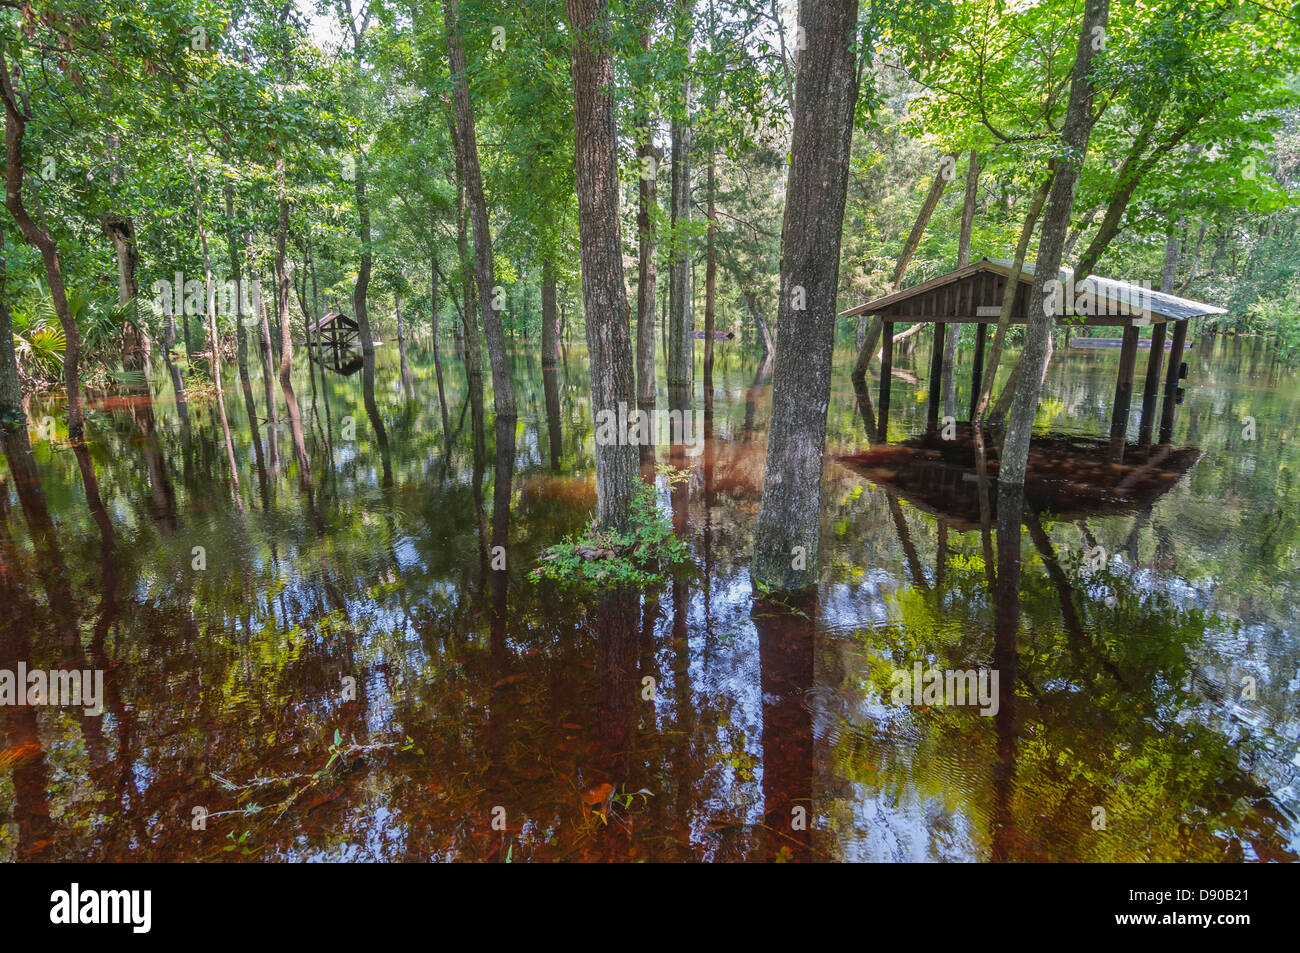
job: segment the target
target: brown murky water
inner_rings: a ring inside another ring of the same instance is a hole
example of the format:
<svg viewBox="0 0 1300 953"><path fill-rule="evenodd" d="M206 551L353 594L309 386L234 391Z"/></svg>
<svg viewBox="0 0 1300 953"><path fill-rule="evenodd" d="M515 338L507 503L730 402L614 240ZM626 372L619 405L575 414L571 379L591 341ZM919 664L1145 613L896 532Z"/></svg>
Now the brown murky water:
<svg viewBox="0 0 1300 953"><path fill-rule="evenodd" d="M514 362L521 416L512 428L474 428L460 363L444 359L450 434L444 430L431 354L414 348L403 380L395 347L381 347L376 400L384 437L365 413L361 377L297 375L301 447L278 385L274 420L255 377L256 437L236 378L225 391L239 486L229 483L223 432L213 401L191 403L183 422L167 388L151 400L99 400L90 414L88 453L74 453L41 426L58 407L33 404L30 458L17 437L8 443L0 584L0 668L103 670L103 715L68 707L0 706L0 859L512 860L971 860L1296 859L1300 665L1300 505L1295 483L1300 402L1285 368L1250 342L1200 342L1173 437L1188 465L1152 493L1070 507L1048 494L1001 541L1020 535L1018 586L991 587L963 461L942 463L932 484L904 466L892 477L828 462L822 524L821 585L797 607L755 601L747 571L760 496L771 394L766 369L739 341L720 344L712 396L694 401L706 434L698 456L660 445L654 459L690 470L683 486L657 480L661 503L692 548L692 564L659 589L584 600L527 577L545 547L585 525L594 504L593 441L583 351L575 342L552 377L521 347ZM1115 354L1071 352L1055 358L1039 423L1077 453L1055 461L1076 484L1109 415ZM969 705L895 704L892 672L921 667L999 672L996 714ZM927 358L926 345L897 359L890 443L922 431ZM845 349L840 352L829 425L832 458L870 448Z"/></svg>

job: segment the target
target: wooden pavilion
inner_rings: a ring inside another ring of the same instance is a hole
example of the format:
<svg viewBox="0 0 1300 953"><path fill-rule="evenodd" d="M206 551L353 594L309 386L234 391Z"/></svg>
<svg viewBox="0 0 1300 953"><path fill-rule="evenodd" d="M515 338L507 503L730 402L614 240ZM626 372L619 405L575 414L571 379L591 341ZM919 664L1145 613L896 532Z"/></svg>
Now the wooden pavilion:
<svg viewBox="0 0 1300 953"><path fill-rule="evenodd" d="M362 358L355 349L359 341L359 326L355 320L338 312L330 312L308 327L308 348L310 358L317 363L346 376L354 373L363 366Z"/></svg>
<svg viewBox="0 0 1300 953"><path fill-rule="evenodd" d="M1114 279L1090 275L1076 288L1072 269L1062 269L1056 282L1048 282L1057 319L1090 326L1120 327L1123 334L1110 431L1111 443L1124 446L1133 391L1140 327L1153 327L1144 384L1139 444L1150 442L1168 325L1173 323L1172 340L1165 380L1159 442L1168 443L1172 430L1175 404L1182 399L1178 381L1187 375L1182 358L1190 317L1225 313L1224 309ZM928 396L927 428L936 429L941 396L943 343L947 324L974 324L978 326L972 374L971 412L980 391L988 326L997 324L1005 290L1014 266L1011 261L984 258L967 266L842 312L841 316L876 315L883 322L877 439L884 442L887 427L892 369L894 323L931 323L935 325ZM1028 262L1022 269L1010 317L1011 324L1025 324L1030 310L1034 265Z"/></svg>

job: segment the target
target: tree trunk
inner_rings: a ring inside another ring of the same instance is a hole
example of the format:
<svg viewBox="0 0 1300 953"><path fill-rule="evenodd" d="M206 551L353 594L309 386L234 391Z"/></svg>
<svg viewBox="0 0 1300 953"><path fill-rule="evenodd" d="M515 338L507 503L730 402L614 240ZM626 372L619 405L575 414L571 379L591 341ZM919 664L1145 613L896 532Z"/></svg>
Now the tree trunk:
<svg viewBox="0 0 1300 953"><path fill-rule="evenodd" d="M799 9L807 45L797 59L794 128L782 236L781 296L778 311L778 340L762 505L757 525L752 577L755 583L773 589L801 589L816 583L821 494L842 227L854 110L858 92L854 53L858 0L825 0Z"/></svg>
<svg viewBox="0 0 1300 953"><path fill-rule="evenodd" d="M215 293L206 227L203 214L203 193L201 184L196 180L194 188L196 199L196 215L204 275L207 330L210 353L210 369L217 402L219 420L221 425L230 475L230 482L238 501L239 486L238 473L232 438L225 406L221 375L221 369Z"/></svg>
<svg viewBox="0 0 1300 953"><path fill-rule="evenodd" d="M254 306L258 315L262 338L261 345L261 358L263 383L268 416L267 420L268 450L270 468L273 475L278 475L279 469L278 439L279 433L278 405L273 388L272 362L274 355L269 320L260 284L254 289ZM250 275L257 274L252 233L247 238Z"/></svg>
<svg viewBox="0 0 1300 953"><path fill-rule="evenodd" d="M646 118L637 127L637 154L639 162L638 211L638 277L636 358L637 368L637 397L640 404L649 405L655 403L655 287L657 279L656 240L654 218L657 202L657 170L660 154L654 146L650 123ZM641 36L641 49L648 54L650 47L650 32L647 28Z"/></svg>
<svg viewBox="0 0 1300 953"><path fill-rule="evenodd" d="M559 332L558 323L554 266L548 257L542 263L542 302L541 306L542 318L541 338L542 360L543 369L557 367L559 362L558 337Z"/></svg>
<svg viewBox="0 0 1300 953"><path fill-rule="evenodd" d="M1107 23L1109 0L1086 0L1080 37L1072 77L1070 97L1062 132L1064 154L1070 158L1061 160L1054 178L1044 218L1030 302L1043 302L1045 282L1057 278L1074 202L1080 166L1084 160L1091 131L1093 88L1089 74L1095 51L1094 29L1099 28L1103 35ZM999 484L1019 487L1024 485L1028 451L1050 344L1054 316L1048 308L1028 308L1025 344L1020 362L1024 369L1012 403L1000 461Z"/></svg>
<svg viewBox="0 0 1300 953"><path fill-rule="evenodd" d="M483 401L482 356L477 321L477 306L474 289L474 278L470 264L468 248L468 207L463 158L458 147L454 151L458 201L457 242L462 288L462 306L460 310L463 349L473 430L476 437L484 431L482 418ZM448 121L453 142L457 141L454 117L449 114Z"/></svg>
<svg viewBox="0 0 1300 953"><path fill-rule="evenodd" d="M971 239L980 175L980 160L977 152L972 149L969 154L959 240L957 267L962 268L969 264ZM956 413L954 371L962 325L956 324L950 327L945 342L942 367L942 385L944 396L944 415L955 418Z"/></svg>
<svg viewBox="0 0 1300 953"><path fill-rule="evenodd" d="M896 264L891 283L892 292L900 290L907 271L946 186L952 176L950 160L956 158L948 154L941 163ZM859 353L852 376L856 380L864 379L867 368L879 342L882 326L879 316L874 316L871 321L870 330L862 334L862 321L866 318L865 314L860 317L859 330L860 343ZM895 335L896 342L902 335Z"/></svg>
<svg viewBox="0 0 1300 953"><path fill-rule="evenodd" d="M1005 289L993 342L982 372L980 393L976 401L972 421L978 430L981 426L991 397L1012 312L1029 243L1054 179L1056 165L1053 161L1048 175L1032 199L1023 224L1015 252L1012 268Z"/></svg>
<svg viewBox="0 0 1300 953"><path fill-rule="evenodd" d="M760 308L756 297L752 291L745 290L744 297L747 305L758 329L763 349L765 362L773 353L775 348L769 326Z"/></svg>
<svg viewBox="0 0 1300 953"><path fill-rule="evenodd" d="M242 309L244 290L242 284L242 274L236 241L233 186L227 182L224 190L227 232L228 253L232 279L235 284L237 361L239 377L249 421L251 437L260 480L265 488L264 456L248 364L247 332L244 313Z"/></svg>
<svg viewBox="0 0 1300 953"><path fill-rule="evenodd" d="M716 300L717 266L715 240L716 210L715 203L716 181L716 162L714 149L709 149L706 179L706 212L708 223L706 232L705 267L705 321L704 376L706 386L711 386L714 357L714 336L716 324Z"/></svg>
<svg viewBox="0 0 1300 953"><path fill-rule="evenodd" d="M21 386L13 344L12 319L8 304L7 273L7 259L3 230L0 228L0 433L8 433L26 425L26 417L22 404Z"/></svg>
<svg viewBox="0 0 1300 953"><path fill-rule="evenodd" d="M431 258L430 281L430 327L440 411L444 440L449 436L449 420L441 362L439 336L439 311L437 290L437 276L438 272L436 258Z"/></svg>
<svg viewBox="0 0 1300 953"><path fill-rule="evenodd" d="M583 289L592 392L592 408L598 422L602 413L619 417L621 407L634 407L633 368L620 234L616 128L613 105L614 70L610 47L610 27L607 0L567 0L569 21L575 41L572 62L575 108L575 149ZM613 441L596 441L598 520L606 528L623 529L628 525L630 504L639 484L639 453L623 432Z"/></svg>
<svg viewBox="0 0 1300 953"><path fill-rule="evenodd" d="M292 363L291 321L289 315L290 290L286 250L289 222L289 207L286 180L286 164L283 151L283 144L279 144L275 165L276 188L279 199L275 260L275 276L277 287L277 313L280 325L280 354L279 375L282 387L290 387Z"/></svg>
<svg viewBox="0 0 1300 953"><path fill-rule="evenodd" d="M515 397L506 354L506 348L500 317L495 302L492 238L480 170L475 124L469 93L466 62L458 19L458 0L444 0L450 74L453 84L453 98L456 121L456 147L462 166L474 237L475 271L478 295L493 381L495 410L499 416L516 417Z"/></svg>
<svg viewBox="0 0 1300 953"><path fill-rule="evenodd" d="M690 156L691 140L690 117L691 87L689 74L690 62L689 37L694 0L678 0L676 41L686 45L685 57L686 65L682 78L680 100L675 106L671 124L671 219L673 248L669 264L669 330L666 360L666 379L669 389L690 389L693 382L693 331L690 278L691 252L687 232L691 218L690 191Z"/></svg>
<svg viewBox="0 0 1300 953"><path fill-rule="evenodd" d="M68 403L67 412L68 437L71 442L80 442L84 437L83 406L79 376L80 340L79 330L68 304L57 246L51 235L36 224L26 209L22 194L24 174L22 148L28 117L20 111L18 97L11 83L9 68L4 54L0 51L0 90L5 101L6 119L6 206L14 218L26 242L37 248L41 255L55 310L65 335L63 370Z"/></svg>
<svg viewBox="0 0 1300 953"><path fill-rule="evenodd" d="M138 287L137 273L139 258L133 221L129 216L110 214L105 217L104 225L105 231L113 243L118 266L119 303L123 306L134 304L131 315L131 321L123 325L121 337L122 345L121 364L126 372L147 372L150 347L149 336L139 328Z"/></svg>

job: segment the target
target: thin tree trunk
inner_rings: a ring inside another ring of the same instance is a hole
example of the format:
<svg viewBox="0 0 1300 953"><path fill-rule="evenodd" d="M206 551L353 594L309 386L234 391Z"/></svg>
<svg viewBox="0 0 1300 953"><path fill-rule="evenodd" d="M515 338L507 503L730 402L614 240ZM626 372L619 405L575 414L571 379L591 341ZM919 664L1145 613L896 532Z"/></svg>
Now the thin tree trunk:
<svg viewBox="0 0 1300 953"><path fill-rule="evenodd" d="M1028 247L1040 214L1049 194L1055 173L1055 162L1032 200L1024 221L1016 248L1013 264L1005 288L995 335L982 374L980 391L972 421L978 430L982 425L992 393L1013 308Z"/></svg>
<svg viewBox="0 0 1300 953"><path fill-rule="evenodd" d="M637 154L639 162L638 209L638 278L636 355L637 371L637 397L640 404L649 405L655 403L655 287L657 279L655 213L657 202L657 168L661 153L654 147L651 126L647 117L636 127ZM651 36L648 26L641 35L641 49L649 53Z"/></svg>
<svg viewBox="0 0 1300 953"><path fill-rule="evenodd" d="M949 180L952 176L950 163L955 157L948 154L941 163L896 264L891 283L892 292L900 290L907 271ZM873 316L869 331L862 335L862 321L867 316L863 315L859 323L859 335L862 341L852 377L859 380L864 379L868 365L875 353L882 329L882 323L879 316ZM895 336L894 341L900 340L900 336Z"/></svg>
<svg viewBox="0 0 1300 953"><path fill-rule="evenodd" d="M1071 158L1060 162L1052 186L1044 219L1030 302L1041 302L1046 281L1057 278L1074 202L1080 166L1085 157L1091 130L1093 89L1089 74L1094 55L1094 29L1104 32L1108 18L1109 0L1086 0L1080 36L1072 77L1070 97L1062 132L1065 154ZM1021 361L1024 370L1013 400L1000 461L999 484L1020 487L1024 484L1029 446L1050 344L1054 316L1045 309L1029 307L1025 343Z"/></svg>
<svg viewBox="0 0 1300 953"><path fill-rule="evenodd" d="M456 121L456 147L460 157L473 229L475 252L475 273L478 295L493 381L494 407L499 416L516 417L516 407L500 316L495 304L492 238L480 170L475 124L469 93L466 62L458 19L458 0L444 0L450 74L453 84L453 98Z"/></svg>
<svg viewBox="0 0 1300 953"><path fill-rule="evenodd" d="M84 439L83 405L79 375L80 333L67 301L59 253L53 237L33 220L24 203L22 189L25 172L22 148L28 117L19 108L19 98L12 85L8 64L4 54L0 51L0 90L5 101L6 119L6 204L26 242L37 248L41 255L56 314L64 331L65 345L63 364L65 388L67 392L67 421L69 441L76 443Z"/></svg>
<svg viewBox="0 0 1300 953"><path fill-rule="evenodd" d="M264 453L260 437L259 424L248 365L247 331L242 307L244 299L241 267L237 248L235 228L233 186L227 182L224 190L227 230L228 255L230 261L231 277L235 284L237 361L239 377L248 416L255 460L264 490L265 486Z"/></svg>
<svg viewBox="0 0 1300 953"><path fill-rule="evenodd" d="M632 349L627 320L628 310L623 275L619 214L619 188L617 168L617 138L613 104L614 70L610 47L609 11L606 0L567 0L568 17L575 40L572 61L575 108L575 151L584 303L591 368L592 408L598 426L602 413L620 417L620 409L633 406L634 392ZM631 501L639 484L639 451L620 432L615 440L596 441L597 517L602 526L623 530L628 524Z"/></svg>
<svg viewBox="0 0 1300 953"><path fill-rule="evenodd" d="M714 357L714 338L716 323L716 300L717 268L715 234L716 230L716 209L715 205L716 185L716 161L714 149L710 148L708 155L708 163L706 177L706 211L708 222L706 233L705 268L705 323L704 376L706 386L711 386Z"/></svg>
<svg viewBox="0 0 1300 953"><path fill-rule="evenodd" d="M542 262L542 322L541 335L542 365L543 369L557 367L559 362L558 337L559 331L557 314L556 285L553 265L549 257Z"/></svg>
<svg viewBox="0 0 1300 953"><path fill-rule="evenodd" d="M980 172L980 162L978 153L972 149L969 153L959 239L957 267L962 268L969 264L972 229L976 205ZM944 396L944 415L955 419L956 403L954 372L962 325L956 324L950 327L946 338L942 366L942 385Z"/></svg>
<svg viewBox="0 0 1300 953"><path fill-rule="evenodd" d="M666 378L669 389L689 390L693 382L693 331L690 278L691 250L687 233L691 219L690 188L690 155L691 143L690 110L691 97L689 36L694 0L678 0L677 19L675 30L676 41L686 45L685 58L686 63L681 82L680 100L675 106L671 123L671 218L673 250L669 263L669 330L666 360Z"/></svg>
<svg viewBox="0 0 1300 953"><path fill-rule="evenodd" d="M26 428L26 417L22 404L21 386L13 344L12 319L8 303L7 274L7 254L4 241L3 229L0 229L0 432L7 433L20 427Z"/></svg>
<svg viewBox="0 0 1300 953"><path fill-rule="evenodd" d="M1175 289L1174 293L1181 294L1187 289L1198 276L1198 271L1202 248L1207 228L1206 224L1202 223L1200 227L1189 270L1187 279Z"/></svg>
<svg viewBox="0 0 1300 953"><path fill-rule="evenodd" d="M259 281L254 290L254 306L258 315L262 338L261 345L262 376L268 416L267 420L268 452L271 474L278 476L279 470L279 460L278 445L279 425L278 406L273 387L272 363L274 355L269 320ZM247 238L250 275L257 274L252 233Z"/></svg>
<svg viewBox="0 0 1300 953"><path fill-rule="evenodd" d="M239 501L239 486L238 471L224 398L221 369L215 293L206 227L203 214L203 192L201 184L196 180L194 188L196 199L196 215L204 273L207 328L210 352L210 367L217 404L219 420L221 425L230 475L230 483L237 502Z"/></svg>
<svg viewBox="0 0 1300 953"><path fill-rule="evenodd" d="M105 231L113 243L118 269L119 304L124 306L132 305L131 320L123 325L121 337L122 345L121 363L126 372L148 372L148 354L150 350L148 335L139 329L138 286L137 273L139 258L133 221L129 216L110 214L105 217L104 224Z"/></svg>
<svg viewBox="0 0 1300 953"><path fill-rule="evenodd" d="M441 419L445 441L449 436L449 421L440 353L439 332L439 313L437 289L437 263L435 258L431 258L430 281L430 321L433 353Z"/></svg>
<svg viewBox="0 0 1300 953"><path fill-rule="evenodd" d="M758 519L751 576L756 584L776 590L802 589L816 582L822 482L841 239L854 111L858 93L854 51L858 0L826 0L800 9L807 47L797 58L794 127L782 237L781 288L772 405L761 510Z"/></svg>

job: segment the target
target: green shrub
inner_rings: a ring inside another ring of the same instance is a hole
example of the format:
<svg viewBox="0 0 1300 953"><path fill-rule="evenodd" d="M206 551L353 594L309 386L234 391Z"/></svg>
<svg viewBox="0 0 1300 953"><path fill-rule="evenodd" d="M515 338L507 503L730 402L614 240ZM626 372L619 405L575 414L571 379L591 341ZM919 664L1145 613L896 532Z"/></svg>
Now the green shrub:
<svg viewBox="0 0 1300 953"><path fill-rule="evenodd" d="M629 586L642 588L663 582L665 572L673 566L689 562L688 546L675 535L670 519L659 509L653 485L643 485L630 503L629 529L624 533L600 529L594 520L582 535L572 536L546 550L530 576L535 581L546 579L579 589L596 590ZM680 471L660 470L667 473L670 484L686 479Z"/></svg>

